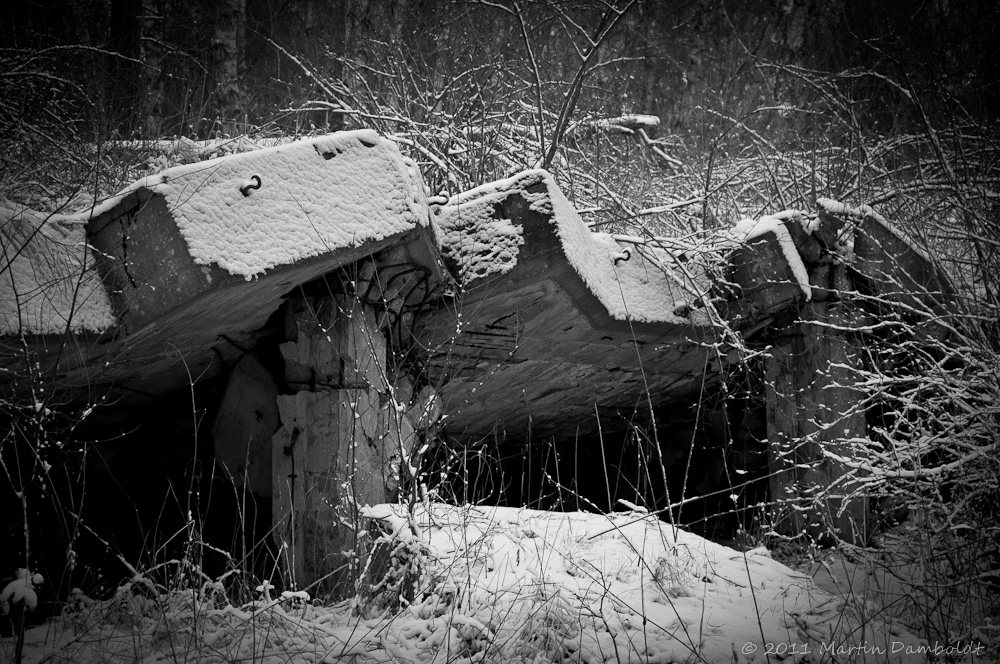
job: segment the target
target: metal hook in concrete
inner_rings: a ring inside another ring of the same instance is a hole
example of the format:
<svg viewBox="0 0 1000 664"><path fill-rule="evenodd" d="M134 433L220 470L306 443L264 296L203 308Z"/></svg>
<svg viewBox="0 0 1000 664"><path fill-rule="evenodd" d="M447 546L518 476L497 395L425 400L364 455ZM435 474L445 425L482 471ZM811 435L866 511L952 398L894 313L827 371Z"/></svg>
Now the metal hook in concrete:
<svg viewBox="0 0 1000 664"><path fill-rule="evenodd" d="M621 253L614 255L614 262L616 266L620 261L628 261L631 256L631 251L629 248L625 248Z"/></svg>
<svg viewBox="0 0 1000 664"><path fill-rule="evenodd" d="M247 183L240 187L240 192L247 198L250 194L250 190L255 190L261 188L261 179L258 175L253 175L250 179L254 183Z"/></svg>

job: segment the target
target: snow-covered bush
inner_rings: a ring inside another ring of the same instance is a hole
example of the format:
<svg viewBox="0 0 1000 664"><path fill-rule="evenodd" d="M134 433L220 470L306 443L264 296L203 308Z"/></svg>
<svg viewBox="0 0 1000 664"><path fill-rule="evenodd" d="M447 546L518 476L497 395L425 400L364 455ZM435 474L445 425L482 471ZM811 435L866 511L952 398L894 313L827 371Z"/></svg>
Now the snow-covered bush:
<svg viewBox="0 0 1000 664"><path fill-rule="evenodd" d="M9 616L13 611L36 610L38 603L36 588L42 584L44 580L41 574L31 574L26 568L19 568L15 574L15 578L6 584L0 594L0 611Z"/></svg>

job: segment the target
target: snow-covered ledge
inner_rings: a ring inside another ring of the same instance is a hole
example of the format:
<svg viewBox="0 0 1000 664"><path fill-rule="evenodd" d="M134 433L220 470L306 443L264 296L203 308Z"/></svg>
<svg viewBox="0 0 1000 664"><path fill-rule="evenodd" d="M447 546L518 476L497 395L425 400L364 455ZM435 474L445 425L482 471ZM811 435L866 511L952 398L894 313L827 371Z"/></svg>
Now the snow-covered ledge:
<svg viewBox="0 0 1000 664"><path fill-rule="evenodd" d="M707 316L698 311L688 314L692 292L683 288L683 274L673 272L671 259L661 249L650 247L639 253L633 243L618 241L612 234L591 232L549 173L543 170L528 170L506 179L484 185L452 197L436 216L444 255L454 266L461 283L468 288L479 287L479 282L510 272L518 263L522 251L527 255L539 253L541 241L526 246L523 220L506 218L500 210L502 202L512 195L518 195L528 202L528 211L547 215L559 244L558 250L610 317L619 321L684 325L709 323Z"/></svg>
<svg viewBox="0 0 1000 664"><path fill-rule="evenodd" d="M102 333L115 324L109 299L94 269L95 262L93 252L87 247L85 232L80 225L54 223L50 217L16 204L3 201L0 205L0 243L3 249L2 265L5 273L0 281L0 336L41 335L72 333Z"/></svg>

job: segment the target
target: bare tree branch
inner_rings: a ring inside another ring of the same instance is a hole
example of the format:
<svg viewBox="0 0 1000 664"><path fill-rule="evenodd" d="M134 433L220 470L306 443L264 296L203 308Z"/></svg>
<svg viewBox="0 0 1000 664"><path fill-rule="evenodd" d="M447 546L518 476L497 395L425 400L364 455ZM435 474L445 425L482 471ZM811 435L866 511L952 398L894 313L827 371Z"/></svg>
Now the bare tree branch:
<svg viewBox="0 0 1000 664"><path fill-rule="evenodd" d="M609 5L595 31L595 37L591 40L592 46L588 50L572 81L561 108L548 151L541 164L541 168L549 168L556 155L561 139L570 121L583 86L584 81L591 68L592 62L596 57L602 44L618 23L622 20L629 10L635 4L635 0L628 0L622 8L618 9L613 5Z"/></svg>

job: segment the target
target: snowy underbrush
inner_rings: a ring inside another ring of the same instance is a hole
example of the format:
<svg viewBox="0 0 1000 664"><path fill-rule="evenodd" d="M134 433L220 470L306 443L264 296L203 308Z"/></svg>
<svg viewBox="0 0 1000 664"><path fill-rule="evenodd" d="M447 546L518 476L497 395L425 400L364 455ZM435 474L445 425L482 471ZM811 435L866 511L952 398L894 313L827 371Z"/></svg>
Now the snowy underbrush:
<svg viewBox="0 0 1000 664"><path fill-rule="evenodd" d="M957 534L937 529L925 519L897 526L880 535L877 547L864 548L846 547L817 551L811 556L795 556L788 560L792 567L809 574L820 587L835 594L853 594L865 597L874 614L895 621L931 642L953 644L958 650L971 643L982 655L997 646L1000 628L996 623L999 596L989 552L993 547L966 534Z"/></svg>
<svg viewBox="0 0 1000 664"><path fill-rule="evenodd" d="M634 513L607 515L429 504L410 512L404 506L384 505L366 509L375 546L357 596L334 606L319 606L298 592L273 597L267 583L257 589L258 599L235 607L228 601L222 582L207 582L199 588L171 592L138 575L108 600L95 601L77 593L59 617L26 633L24 662L261 662L740 662L780 660L793 662L922 661L935 646L873 616L870 605L857 595L836 596L818 588L809 577L774 561L764 548L742 553L672 527L647 514ZM9 658L13 643L4 640L0 652Z"/></svg>

